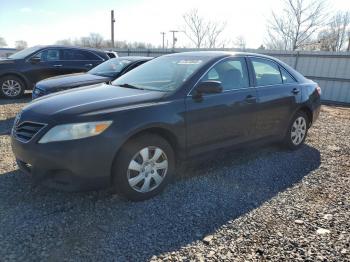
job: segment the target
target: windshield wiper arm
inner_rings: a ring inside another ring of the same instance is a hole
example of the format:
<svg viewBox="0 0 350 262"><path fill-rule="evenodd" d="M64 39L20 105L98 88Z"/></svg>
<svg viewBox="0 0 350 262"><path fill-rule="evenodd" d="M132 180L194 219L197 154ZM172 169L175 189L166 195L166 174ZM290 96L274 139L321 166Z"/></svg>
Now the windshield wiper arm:
<svg viewBox="0 0 350 262"><path fill-rule="evenodd" d="M145 90L143 88L135 86L130 84L124 83L125 84L116 85L118 86L128 88L136 89Z"/></svg>

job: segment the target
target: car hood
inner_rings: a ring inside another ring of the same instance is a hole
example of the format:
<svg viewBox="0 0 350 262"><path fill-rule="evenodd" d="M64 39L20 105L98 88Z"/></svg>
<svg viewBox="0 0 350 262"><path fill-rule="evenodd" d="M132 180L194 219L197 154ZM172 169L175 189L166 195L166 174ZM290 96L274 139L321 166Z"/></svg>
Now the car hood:
<svg viewBox="0 0 350 262"><path fill-rule="evenodd" d="M158 100L166 94L164 92L144 90L126 88L103 84L98 85L78 88L77 89L64 91L59 93L51 94L35 100L22 109L22 113L21 122L25 121L42 122L47 123L54 119L62 121L66 121L67 117L70 118L78 117L82 115L94 114L96 112L101 112L112 111L124 107L128 107Z"/></svg>
<svg viewBox="0 0 350 262"><path fill-rule="evenodd" d="M58 76L46 79L41 81L36 84L36 87L40 89L49 93L50 92L56 91L69 88L100 83L107 82L113 80L111 77L107 77L101 76L85 73L79 73L77 74L71 74Z"/></svg>
<svg viewBox="0 0 350 262"><path fill-rule="evenodd" d="M0 58L0 66L3 65L15 64L17 61L16 59L12 59Z"/></svg>

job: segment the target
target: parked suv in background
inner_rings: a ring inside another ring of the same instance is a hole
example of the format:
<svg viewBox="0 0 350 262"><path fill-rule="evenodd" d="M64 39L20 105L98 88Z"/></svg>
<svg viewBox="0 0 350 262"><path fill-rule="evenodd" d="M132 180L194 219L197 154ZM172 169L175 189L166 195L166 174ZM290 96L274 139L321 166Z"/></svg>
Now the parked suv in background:
<svg viewBox="0 0 350 262"><path fill-rule="evenodd" d="M190 52L167 55L156 58L134 69L113 81L111 85L102 84L89 88L81 88L34 101L28 105L17 115L12 132L12 147L20 168L31 174L34 181L63 189L72 190L104 187L112 184L119 193L132 200L144 200L157 194L167 185L174 173L176 164L181 160L203 153L224 148L236 147L255 141L282 141L289 149L297 149L301 147L307 135L308 130L318 117L320 109L320 89L316 83L307 79L286 64L274 58L257 54L217 52Z"/></svg>
<svg viewBox="0 0 350 262"><path fill-rule="evenodd" d="M94 49L63 46L35 46L18 52L12 55L7 59L0 59L0 95L9 98L17 98L21 96L25 90L32 90L36 82L46 78L64 74L83 72L87 71L99 64L111 58L115 57L115 53Z"/></svg>
<svg viewBox="0 0 350 262"><path fill-rule="evenodd" d="M99 65L85 73L70 74L66 75L58 76L46 79L41 81L36 84L33 90L32 95L32 100L42 96L61 91L74 88L102 83L109 83L127 72L148 61L152 59L152 57L147 57L129 56L127 57L123 57L113 58Z"/></svg>

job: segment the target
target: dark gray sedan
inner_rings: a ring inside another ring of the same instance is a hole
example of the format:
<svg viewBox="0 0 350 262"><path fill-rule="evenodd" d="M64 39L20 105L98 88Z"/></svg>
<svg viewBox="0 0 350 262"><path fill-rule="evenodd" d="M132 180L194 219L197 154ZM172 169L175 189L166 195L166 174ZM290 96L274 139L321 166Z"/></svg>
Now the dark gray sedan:
<svg viewBox="0 0 350 262"><path fill-rule="evenodd" d="M101 83L108 83L114 80L120 76L140 65L152 59L152 57L146 57L131 56L125 57L114 58L107 61L97 66L86 73L82 73L63 75L46 79L38 82L33 90L32 99L35 99L42 96L56 92L79 87Z"/></svg>

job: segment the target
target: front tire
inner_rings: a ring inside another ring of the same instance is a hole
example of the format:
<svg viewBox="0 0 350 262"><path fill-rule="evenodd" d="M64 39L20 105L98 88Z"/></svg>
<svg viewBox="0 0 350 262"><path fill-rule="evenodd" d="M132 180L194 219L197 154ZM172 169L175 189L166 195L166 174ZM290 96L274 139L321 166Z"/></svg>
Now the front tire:
<svg viewBox="0 0 350 262"><path fill-rule="evenodd" d="M170 144L163 138L157 135L151 134L145 134L132 139L123 146L118 154L114 164L112 172L113 178L113 185L119 194L130 200L136 201L140 201L148 199L160 193L170 181L173 175L175 168L175 157L174 152Z"/></svg>
<svg viewBox="0 0 350 262"><path fill-rule="evenodd" d="M290 124L286 135L284 139L284 143L287 148L293 150L300 148L303 144L306 138L308 130L309 124L309 120L307 116L303 111L298 111L292 119Z"/></svg>
<svg viewBox="0 0 350 262"><path fill-rule="evenodd" d="M11 75L0 78L0 95L6 98L14 99L18 98L22 96L25 90L25 85L23 81L19 78L16 76Z"/></svg>

